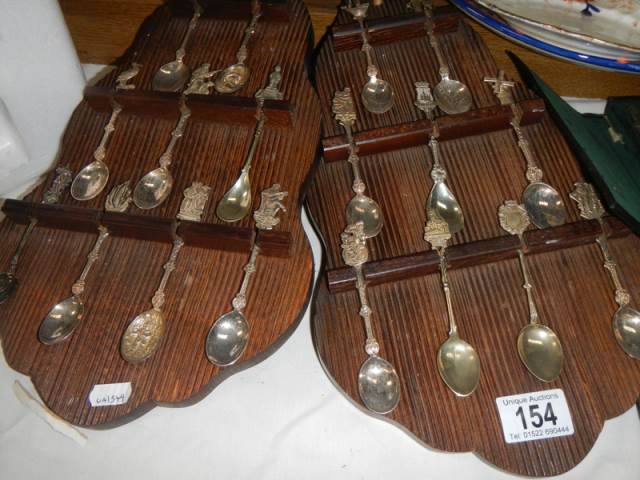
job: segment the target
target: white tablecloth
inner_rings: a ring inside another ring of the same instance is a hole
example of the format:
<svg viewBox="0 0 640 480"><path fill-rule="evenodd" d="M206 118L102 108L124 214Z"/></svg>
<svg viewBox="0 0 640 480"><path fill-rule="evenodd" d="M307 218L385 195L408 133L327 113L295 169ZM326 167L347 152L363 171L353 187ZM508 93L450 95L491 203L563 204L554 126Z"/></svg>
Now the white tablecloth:
<svg viewBox="0 0 640 480"><path fill-rule="evenodd" d="M56 432L18 401L10 387L16 378L33 391L29 379L9 369L3 357L0 361L0 479L128 479L259 479L263 480L364 479L446 479L459 478L467 480L516 478L499 471L471 453L453 454L438 452L426 448L396 426L370 416L352 403L337 390L322 370L312 345L308 311L299 327L281 349L262 363L228 379L197 405L185 408L157 408L127 425L107 431L84 431L89 441L83 446ZM634 408L623 415L606 423L602 433L586 460L561 478L610 478L618 480L640 478L640 421ZM312 240L316 264L320 264L320 245L307 221L305 227Z"/></svg>

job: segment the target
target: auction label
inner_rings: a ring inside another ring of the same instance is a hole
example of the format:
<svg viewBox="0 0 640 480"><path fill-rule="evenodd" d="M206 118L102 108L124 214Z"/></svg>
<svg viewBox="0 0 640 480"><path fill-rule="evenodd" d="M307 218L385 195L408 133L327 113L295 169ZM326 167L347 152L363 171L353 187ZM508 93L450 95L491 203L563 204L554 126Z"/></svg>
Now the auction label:
<svg viewBox="0 0 640 480"><path fill-rule="evenodd" d="M132 391L131 382L127 382L125 383L102 384L94 385L89 395L89 402L92 407L99 407L120 405L127 403L131 395Z"/></svg>
<svg viewBox="0 0 640 480"><path fill-rule="evenodd" d="M502 425L504 437L507 443L517 443L551 438L570 435L574 434L574 429L570 412L562 388L495 398Z"/></svg>

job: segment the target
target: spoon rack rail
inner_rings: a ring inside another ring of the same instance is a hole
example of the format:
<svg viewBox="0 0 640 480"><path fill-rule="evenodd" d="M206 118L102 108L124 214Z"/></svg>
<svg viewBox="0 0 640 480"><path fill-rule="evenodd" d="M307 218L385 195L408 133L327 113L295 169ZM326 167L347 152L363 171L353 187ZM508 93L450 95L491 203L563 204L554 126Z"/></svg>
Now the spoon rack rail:
<svg viewBox="0 0 640 480"><path fill-rule="evenodd" d="M198 0L203 10L200 19L211 19L242 20L251 16L251 8L252 0ZM290 8L287 0L261 0L261 22L289 22L291 18ZM191 17L193 12L193 8L190 0L170 0L169 4L173 15L177 17Z"/></svg>
<svg viewBox="0 0 640 480"><path fill-rule="evenodd" d="M381 45L404 40L426 36L425 17L423 13L412 13L372 19L364 21L368 42L373 45ZM334 25L331 30L335 52L340 52L362 48L361 28L357 22L350 23ZM450 5L434 8L434 34L450 33L457 29L460 18L460 12L454 7Z"/></svg>
<svg viewBox="0 0 640 480"><path fill-rule="evenodd" d="M601 235L602 231L597 221L581 221L543 230L529 230L523 234L526 246L524 250L528 256L591 244ZM389 282L402 281L412 278L437 273L439 268L439 257L436 252L430 250L409 255L371 261L363 265L363 273L369 285L378 285ZM518 257L518 251L521 247L518 238L510 235L450 246L447 250L448 270L468 268ZM330 293L338 293L356 289L356 275L351 267L341 267L326 271L327 286ZM617 218L609 217L604 221L609 238L620 238L631 234L631 230Z"/></svg>
<svg viewBox="0 0 640 480"><path fill-rule="evenodd" d="M356 132L353 136L361 158L369 155L414 147L428 143L433 131L433 120L418 120L412 122ZM439 141L453 140L511 128L512 111L509 106L499 105L493 105L458 114L440 117L437 121L439 132ZM345 161L349 155L349 145L344 135L339 135L322 139L322 148L324 162ZM521 124L525 126L537 123L541 120L545 112L544 102L540 99L530 99L521 101L518 105L522 112Z"/></svg>
<svg viewBox="0 0 640 480"><path fill-rule="evenodd" d="M122 106L124 113L149 116L156 118L177 119L180 115L181 93L160 92L149 90L115 90L109 87L95 86L87 86L84 91L84 97L90 107L98 112L110 112L113 101ZM255 117L258 106L256 99L252 97L208 95L192 94L186 97L185 104L191 111L191 121L251 125L255 123ZM289 101L285 100L264 100L263 110L268 120L267 127L290 127L292 123L293 109Z"/></svg>
<svg viewBox="0 0 640 480"><path fill-rule="evenodd" d="M261 231L256 234L252 228L182 220L178 221L171 218L127 213L111 212L69 205L54 205L7 199L1 209L13 221L20 224L28 224L31 218L37 219L40 226L71 231L88 232L97 232L100 225L106 227L112 236L162 242L173 242L174 234L182 238L187 246L195 246L203 248L239 252L250 252L254 239L265 256L289 257L291 238L289 232L275 231Z"/></svg>

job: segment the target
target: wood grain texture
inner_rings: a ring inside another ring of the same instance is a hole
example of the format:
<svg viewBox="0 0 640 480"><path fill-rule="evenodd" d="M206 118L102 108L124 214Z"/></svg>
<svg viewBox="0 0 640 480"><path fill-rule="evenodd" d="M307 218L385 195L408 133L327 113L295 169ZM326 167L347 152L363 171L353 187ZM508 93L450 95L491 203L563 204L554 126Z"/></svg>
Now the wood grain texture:
<svg viewBox="0 0 640 480"><path fill-rule="evenodd" d="M162 0L60 0L60 4L77 50L82 62L105 64L111 63L118 58L131 42L140 22L164 1ZM611 96L640 95L640 81L637 76L626 74L601 71L584 67L546 56L520 46L501 37L475 22L469 23L482 38L498 67L506 71L511 78L519 78L516 70L504 52L509 49L517 54L555 90L563 95L599 98L605 98ZM316 42L320 41L327 28L334 20L337 6L341 0L304 0L311 14ZM445 0L435 0L435 4L445 4Z"/></svg>
<svg viewBox="0 0 640 480"><path fill-rule="evenodd" d="M239 288L249 252L235 252L185 245L166 289L167 299L164 309L168 329L157 353L141 365L127 364L119 355L120 338L130 320L148 308L171 248L170 237L157 234L166 241L144 241L114 235L107 239L87 281L84 319L69 341L48 348L37 341L38 326L54 303L69 296L71 286L80 273L97 231L79 233L37 226L23 253L18 271L20 286L12 298L0 306L0 333L4 352L10 367L30 376L43 400L56 413L76 425L103 428L127 421L157 405L187 405L203 397L225 378L265 358L287 338L297 324L308 301L312 278L312 255L299 219L304 183L315 157L319 127L319 105L307 77L305 63L309 48L310 21L302 1L289 0L291 22L260 24L250 45L251 80L236 96L250 97L267 83L268 76L276 64L282 67L281 91L292 106L290 127L267 124L251 170L254 209L259 205L259 192L277 181L288 193L278 230L289 233L289 257L259 256L248 290L248 302L245 313L253 329L247 350L236 366L218 369L207 361L204 350L206 333L217 317L231 309L231 300ZM163 205L150 211L131 210L137 215L162 219L170 225L178 211L184 188L197 180L213 188L203 222L223 225L215 216L215 205L239 173L253 134L253 124L228 122L223 114L202 122L192 118L176 147L171 169L175 181L172 194ZM108 186L100 197L80 204L66 193L60 201L64 206L100 210L107 192L115 185L130 179L133 183L155 166L179 114L166 118L132 114L124 108L111 139L105 161L112 171ZM133 82L143 91L150 90L151 77L158 67L173 57L189 18L173 18L164 7L145 23L129 55L139 51L138 61L145 66ZM192 68L206 62L219 69L234 61L247 20L202 19L193 36L187 62ZM64 135L57 164L68 164L74 173L91 160L110 113L95 111L84 101L77 106ZM86 398L94 384L132 381L133 393L127 405L91 409ZM0 265L6 265L24 227L6 219L0 227L4 247L0 252ZM132 59L127 59L98 85L113 88L116 76ZM257 239L282 249L282 237L264 234ZM26 199L37 202L52 179L53 174ZM254 227L250 216L234 225L247 229Z"/></svg>
<svg viewBox="0 0 640 480"><path fill-rule="evenodd" d="M422 238L426 217L424 206L432 183L429 176L432 160L426 144L363 157L361 167L368 194L380 203L386 224L379 236L368 241L371 264L389 262L389 281L368 288L375 333L381 344L381 355L395 365L401 378L401 400L397 409L385 417L371 415L396 424L429 447L452 452L472 451L501 469L522 475L545 476L560 474L574 467L589 453L606 420L621 414L633 405L640 392L640 364L621 352L611 332L611 318L617 306L597 245L583 242L595 233L592 224L582 222L568 194L582 176L576 160L547 113L540 122L522 128L548 181L560 191L568 211L568 231L582 232L563 249L530 251L529 266L536 286L541 319L561 337L566 357L565 367L559 379L547 385L536 380L520 362L516 348L516 336L528 320L527 303L517 259L501 257L500 247L491 263L459 265L448 274L460 335L475 347L483 364L479 389L469 398L459 398L446 388L436 369L436 352L448 333L446 306L438 275L428 268L428 246ZM524 160L512 131L506 130L441 142L441 159L448 172L448 183L465 212L465 229L453 237L452 254L478 242L513 242L498 224L497 209L507 199L518 199L526 184ZM359 315L358 293L351 289L330 294L325 280L320 282L312 324L314 343L326 371L353 402L363 408L357 391L357 373L366 356L364 350L365 332ZM414 106L414 81L438 82L436 58L425 39L413 39L375 47L381 77L390 81L396 92L395 107L383 116L366 113L356 95L358 114L355 133L418 121L422 114ZM495 397L562 387L566 395L576 432L573 436L514 444L505 444L495 403ZM308 196L308 210L323 240L327 270L344 268L338 239L345 225L345 208L352 195L350 166L345 162L320 163ZM464 21L457 32L441 36L444 53L449 60L453 77L464 81L472 91L474 108L487 108L498 103L483 77L496 74L498 69L482 39ZM365 80L365 57L358 51L334 52L329 37L318 52L315 78L321 102L323 138L343 135L330 114L333 92L346 86L358 93ZM640 299L640 240L634 235L611 239L611 246L636 305ZM394 276L393 258L422 259L424 271L415 276ZM405 0L386 0L384 6L371 9L376 16L397 15L405 8ZM533 98L519 84L514 92L517 102ZM543 245L550 232L531 232ZM338 14L338 24L349 21L345 14Z"/></svg>

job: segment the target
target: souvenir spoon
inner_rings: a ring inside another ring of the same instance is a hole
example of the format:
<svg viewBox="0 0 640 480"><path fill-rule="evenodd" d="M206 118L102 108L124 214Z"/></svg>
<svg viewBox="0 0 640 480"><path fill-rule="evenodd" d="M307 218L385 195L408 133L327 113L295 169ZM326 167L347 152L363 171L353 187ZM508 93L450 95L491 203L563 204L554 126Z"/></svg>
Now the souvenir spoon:
<svg viewBox="0 0 640 480"><path fill-rule="evenodd" d="M85 265L80 276L72 286L72 295L54 306L40 325L38 336L41 343L48 345L52 345L62 342L71 336L73 332L80 323L84 315L84 302L82 298L85 289L86 279L91 270L93 265L99 257L101 246L109 234L108 230L100 224L98 228L99 234L92 249L88 255ZM131 201L131 191L128 181L114 188L107 197L105 204L105 211L125 212Z"/></svg>
<svg viewBox="0 0 640 480"><path fill-rule="evenodd" d="M120 346L120 353L124 360L130 363L140 363L152 356L159 346L164 335L165 329L165 319L162 309L166 300L165 289L171 274L175 269L179 253L184 244L184 240L175 234L178 225L174 223L174 238L172 250L167 261L163 267L164 271L159 285L151 300L152 308L136 316L128 325L121 339ZM177 218L182 219L187 219L199 222L210 194L211 188L195 181L191 186L184 190L184 197Z"/></svg>
<svg viewBox="0 0 640 480"><path fill-rule="evenodd" d="M448 338L439 348L437 355L437 365L439 374L449 389L459 396L466 397L473 393L479 384L481 367L479 358L474 348L468 343L460 338L454 315L447 272L446 247L451 235L448 223L438 215L437 210L432 210L427 213L428 219L425 229L424 240L431 244L431 248L436 251L440 259L440 270L442 287L445 295L449 324Z"/></svg>
<svg viewBox="0 0 640 480"><path fill-rule="evenodd" d="M379 414L385 414L391 412L398 405L400 398L399 376L391 363L379 356L379 344L374 335L371 320L372 311L369 305L366 292L366 283L362 270L362 266L368 259L368 252L363 222L358 222L347 226L341 236L342 255L345 263L355 269L357 281L356 286L358 291L361 307L359 313L364 322L366 335L365 350L368 356L367 360L361 366L358 377L358 386L359 394L365 406L370 410Z"/></svg>
<svg viewBox="0 0 640 480"><path fill-rule="evenodd" d="M218 93L223 94L233 93L241 89L247 83L250 73L250 69L245 63L248 57L248 51L247 46L250 39L255 32L258 21L261 15L261 7L259 1L252 1L252 8L253 16L245 31L243 39L240 47L236 54L237 63L231 65L226 68L216 76L214 88Z"/></svg>
<svg viewBox="0 0 640 480"><path fill-rule="evenodd" d="M278 88L281 78L281 69L277 65L269 78L269 83L267 87L258 91L255 95L257 102L257 122L252 141L245 162L237 179L219 202L216 209L216 215L222 220L228 222L235 222L240 220L246 216L251 208L252 200L250 178L249 174L256 151L262 138L264 126L267 118L263 110L263 105L265 100L281 100L283 95Z"/></svg>
<svg viewBox="0 0 640 480"><path fill-rule="evenodd" d="M186 104L187 95L193 94L208 95L213 84L209 79L216 73L209 70L210 65L205 63L193 72L189 83L182 96L180 106L180 117L171 135L171 139L164 152L159 159L159 167L149 172L140 179L136 185L133 194L133 199L136 206L143 210L155 208L164 202L172 190L173 180L169 167L173 160L173 151L177 142L183 135L188 120L191 115L191 111Z"/></svg>
<svg viewBox="0 0 640 480"><path fill-rule="evenodd" d="M153 90L167 92L178 92L182 90L189 79L190 71L183 61L186 54L186 49L189 38L196 27L199 19L202 13L202 9L198 2L194 0L194 12L180 46L176 52L175 60L161 66L152 79L152 86Z"/></svg>
<svg viewBox="0 0 640 480"><path fill-rule="evenodd" d="M445 182L447 175L446 171L440 163L439 144L437 140L439 133L438 125L435 121L432 125L432 135L429 144L432 153L433 161L433 166L430 174L434 182L427 201L427 212L435 211L439 217L447 222L451 236L462 230L464 226L464 218L462 210L453 193L450 191ZM416 107L425 112L428 118L432 115L433 109L432 103L429 101L428 86L427 82L417 82L416 87L417 99L415 103Z"/></svg>
<svg viewBox="0 0 640 480"><path fill-rule="evenodd" d="M261 249L254 241L249 261L244 268L244 275L240 289L232 302L233 310L218 318L208 332L205 347L207 357L211 363L220 366L227 366L233 364L241 357L247 346L250 334L250 325L243 312L247 299L247 293L250 277L256 270L256 261ZM275 184L261 193L261 204L259 209L254 212L254 218L257 230L272 230L280 221L277 217L278 211L286 211L281 201L287 196L287 192L281 192L279 184Z"/></svg>
<svg viewBox="0 0 640 480"><path fill-rule="evenodd" d="M115 123L123 108L114 101L112 104L112 111L111 116L107 124L104 128L104 133L98 147L93 153L94 161L85 166L76 176L73 181L70 191L73 198L80 201L86 201L96 197L101 193L107 184L109 177L109 169L104 160L106 156L106 147L110 137L115 130ZM139 73L141 65L133 62L131 68L125 71L119 75L116 81L116 90L127 90L134 89L135 86L127 83Z"/></svg>
<svg viewBox="0 0 640 480"><path fill-rule="evenodd" d="M522 112L518 105L514 103L510 90L515 84L504 80L504 72L500 71L497 78L484 78L485 82L493 84L493 90L502 105L510 105L513 115L511 123L518 140L518 145L523 153L527 164L526 177L529 183L522 195L522 200L531 221L536 227L541 229L563 225L566 220L566 210L560 194L550 185L542 181L543 173L536 163L528 141L524 136L521 125Z"/></svg>
<svg viewBox="0 0 640 480"><path fill-rule="evenodd" d="M5 272L0 273L0 303L6 301L18 285L18 281L16 274L21 253L38 221L36 218L31 218L27 227L24 231L21 237L18 245L11 259L9 269ZM43 194L42 204L53 204L58 202L61 194L71 182L72 178L72 172L65 166L56 168L56 175L50 188Z"/></svg>
<svg viewBox="0 0 640 480"><path fill-rule="evenodd" d="M525 245L523 234L530 222L526 209L515 201L509 200L500 206L498 214L501 227L510 234L518 236L521 247L517 250L524 283L523 287L527 294L530 322L519 333L517 341L518 352L521 360L526 367L535 377L544 382L550 382L556 379L561 373L564 362L564 356L561 343L557 335L548 327L540 323L538 312L534 296L534 287L530 277L524 251Z"/></svg>
<svg viewBox="0 0 640 480"><path fill-rule="evenodd" d="M337 91L333 100L333 112L336 119L346 132L350 152L348 160L352 167L353 179L352 189L355 193L347 207L346 213L347 225L362 222L366 238L375 237L381 231L384 222L381 210L377 202L364 194L366 187L360 173L358 151L353 137L352 128L356 119L356 113L350 89L346 88L342 91Z"/></svg>
<svg viewBox="0 0 640 480"><path fill-rule="evenodd" d="M412 1L408 4L413 10L424 12L426 20L425 25L430 45L435 53L439 67L440 82L433 88L433 94L438 107L447 114L456 114L468 111L472 105L472 97L469 88L463 83L450 77L450 70L444 58L438 38L434 33L435 24L432 15L432 6L431 2L423 1Z"/></svg>
<svg viewBox="0 0 640 480"><path fill-rule="evenodd" d="M630 356L636 359L640 359L640 312L629 305L631 299L629 293L623 286L617 268L617 264L610 251L606 232L603 221L604 209L592 185L584 182L578 182L570 196L578 205L582 217L589 220L598 220L602 233L596 240L601 249L604 260L604 267L609 273L615 289L615 298L618 308L613 316L612 329L619 346Z"/></svg>
<svg viewBox="0 0 640 480"><path fill-rule="evenodd" d="M358 23L360 27L362 40L362 50L365 54L367 62L367 68L366 73L369 79L364 85L362 89L361 96L363 104L368 111L372 113L379 114L385 113L393 107L394 101L394 93L391 84L379 77L379 71L373 60L373 47L369 44L364 23L366 17L369 4L356 1L354 5L350 4L343 8L349 12Z"/></svg>

